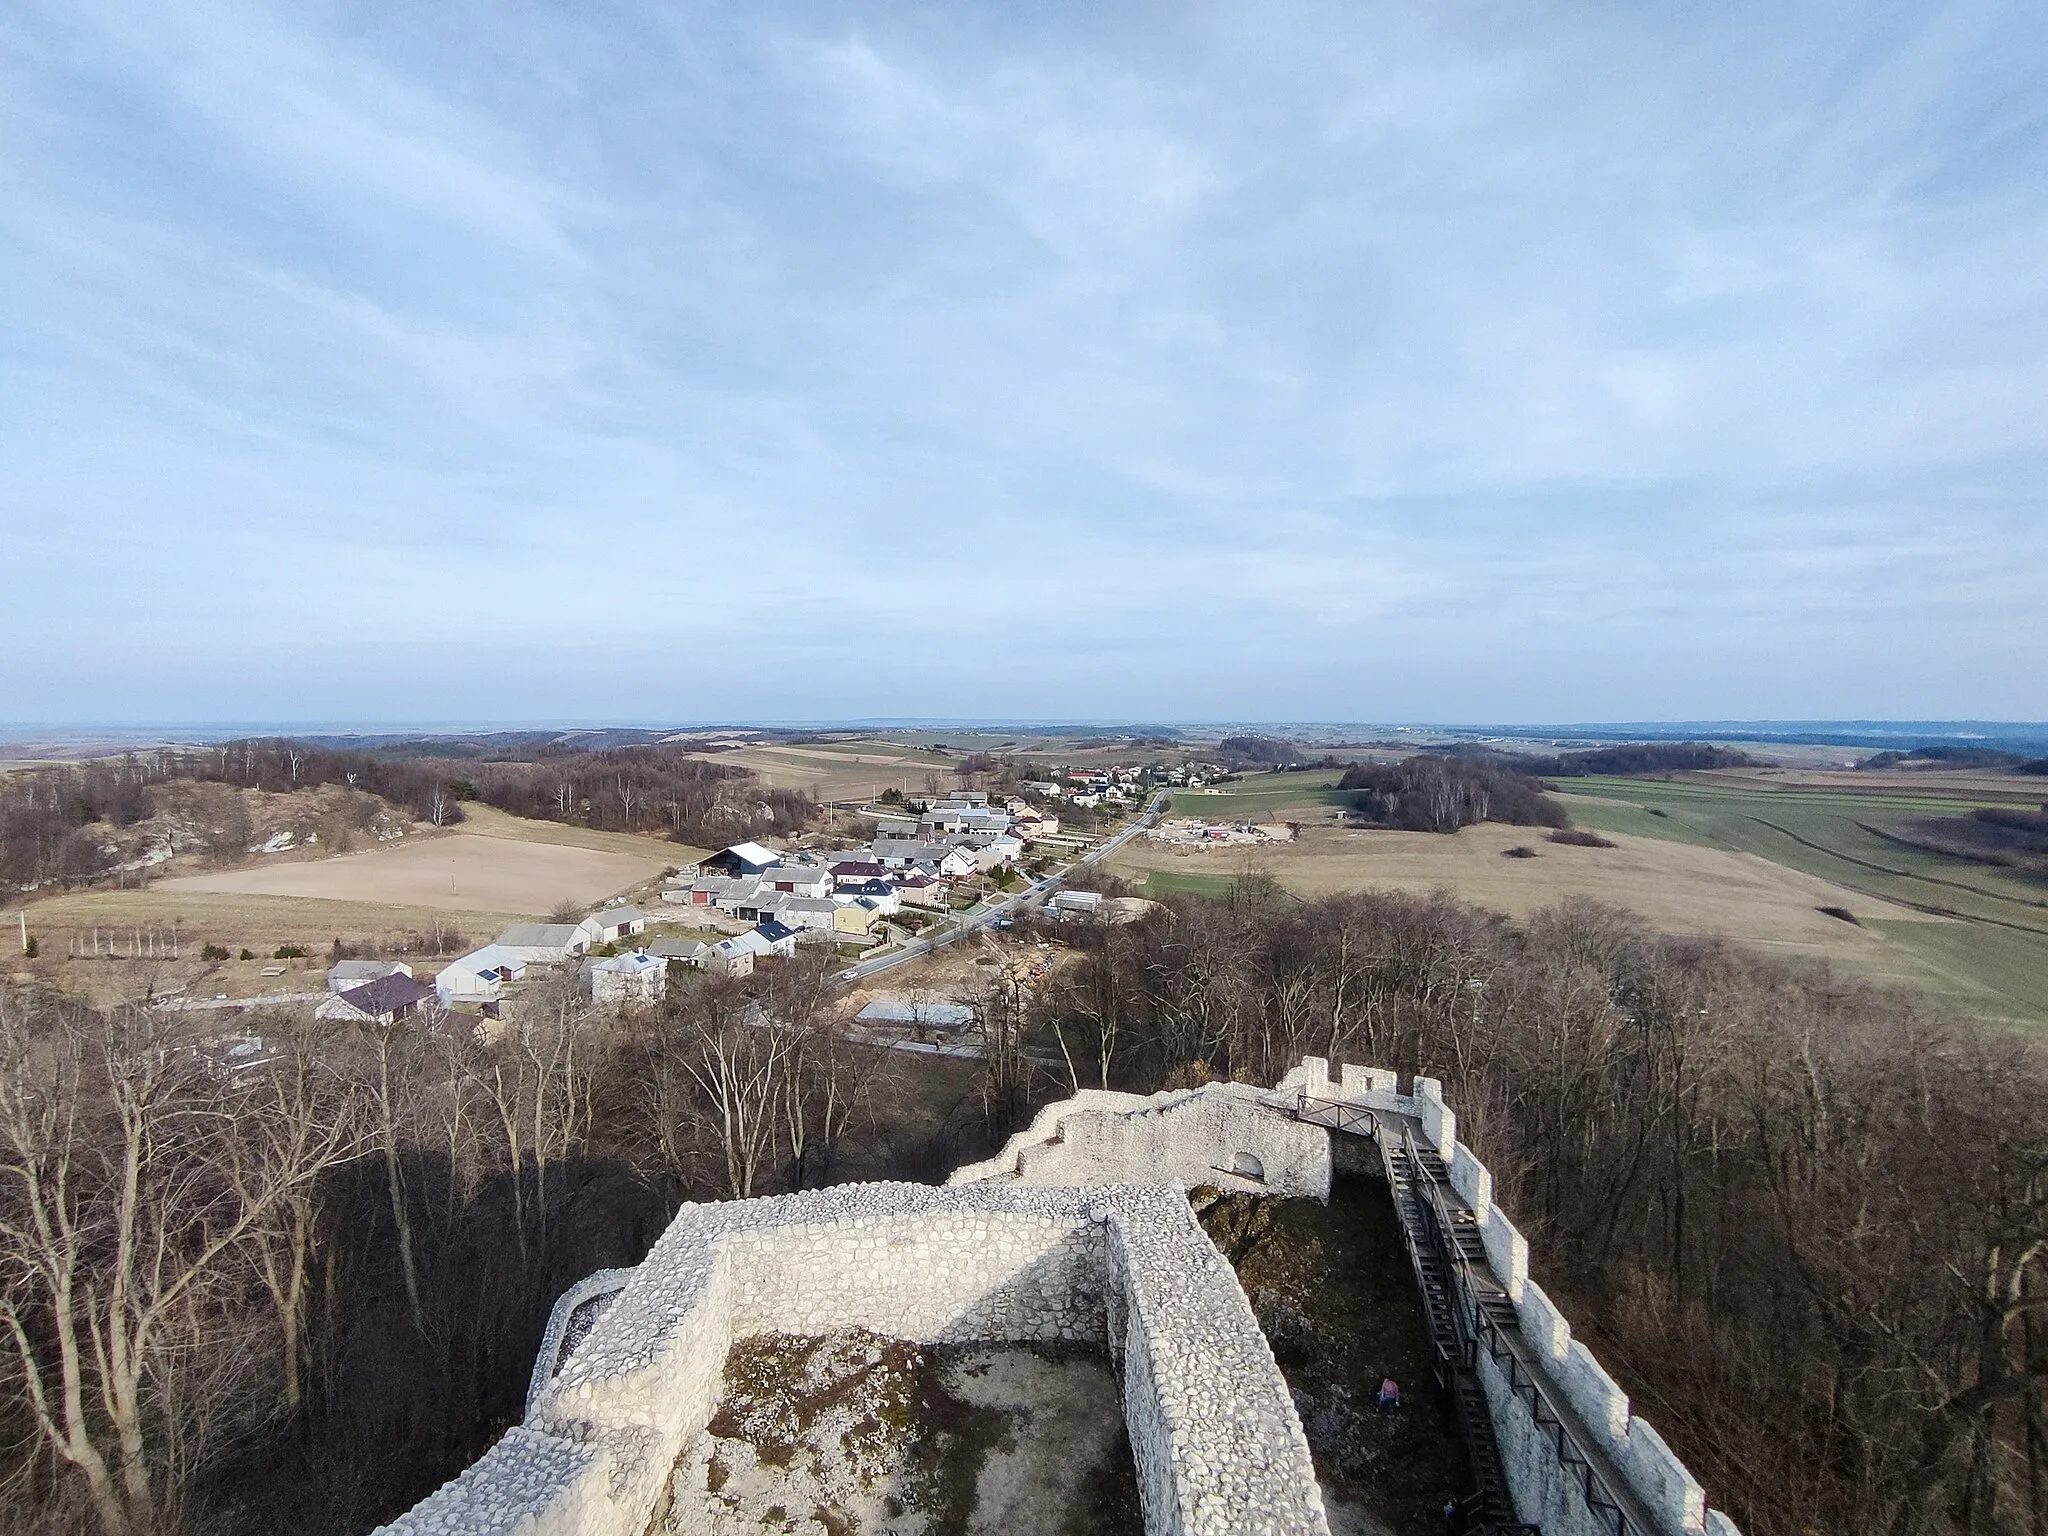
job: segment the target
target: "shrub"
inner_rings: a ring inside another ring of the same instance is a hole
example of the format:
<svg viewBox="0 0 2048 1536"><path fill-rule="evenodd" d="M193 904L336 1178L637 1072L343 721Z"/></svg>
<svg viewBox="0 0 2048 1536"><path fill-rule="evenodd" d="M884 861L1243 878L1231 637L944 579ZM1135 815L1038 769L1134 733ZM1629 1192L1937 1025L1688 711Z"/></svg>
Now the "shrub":
<svg viewBox="0 0 2048 1536"><path fill-rule="evenodd" d="M1553 843L1596 848L1612 848L1618 845L1593 831L1578 829L1559 829L1549 833L1546 840Z"/></svg>
<svg viewBox="0 0 2048 1536"><path fill-rule="evenodd" d="M239 958L244 961L254 960L257 956L249 949L245 947L239 951Z"/></svg>
<svg viewBox="0 0 2048 1536"><path fill-rule="evenodd" d="M39 939L35 936L30 936L24 941L23 951L25 958L35 959L39 953Z"/></svg>
<svg viewBox="0 0 2048 1536"><path fill-rule="evenodd" d="M278 960L305 958L308 952L300 945L280 945L274 952L272 958Z"/></svg>
<svg viewBox="0 0 2048 1536"><path fill-rule="evenodd" d="M221 962L230 959L230 952L224 947L209 943L203 946L200 953L201 961L212 962Z"/></svg>
<svg viewBox="0 0 2048 1536"><path fill-rule="evenodd" d="M1525 845L1517 845L1502 851L1504 857L1520 859L1531 859L1539 856L1538 851L1532 847Z"/></svg>

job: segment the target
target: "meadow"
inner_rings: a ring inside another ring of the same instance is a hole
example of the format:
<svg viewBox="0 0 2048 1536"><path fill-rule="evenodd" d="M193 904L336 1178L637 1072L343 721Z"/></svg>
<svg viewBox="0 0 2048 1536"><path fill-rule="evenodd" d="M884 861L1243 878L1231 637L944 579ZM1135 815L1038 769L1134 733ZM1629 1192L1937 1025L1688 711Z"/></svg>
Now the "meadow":
<svg viewBox="0 0 2048 1536"><path fill-rule="evenodd" d="M1288 812L1302 812L1325 816L1331 809L1346 807L1352 796L1335 788L1344 770L1334 769L1286 773L1259 773L1213 789L1175 791L1170 814L1216 822L1266 822L1289 819Z"/></svg>
<svg viewBox="0 0 2048 1536"><path fill-rule="evenodd" d="M1874 775L1869 786L1723 775L1690 779L1590 779L1559 782L1576 826L1752 855L1947 922L1874 925L1934 979L1928 984L1992 1016L2048 1023L2048 886L2021 873L1909 846L1886 835L1888 825L1919 817L1963 814L1976 805L2006 805L2037 793L2032 786L1995 780L1934 791Z"/></svg>

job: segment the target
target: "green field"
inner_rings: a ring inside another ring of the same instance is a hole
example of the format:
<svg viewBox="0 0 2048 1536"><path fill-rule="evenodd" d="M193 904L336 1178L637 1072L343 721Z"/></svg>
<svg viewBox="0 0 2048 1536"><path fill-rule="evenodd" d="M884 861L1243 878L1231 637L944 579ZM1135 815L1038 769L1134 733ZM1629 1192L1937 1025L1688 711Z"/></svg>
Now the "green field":
<svg viewBox="0 0 2048 1536"><path fill-rule="evenodd" d="M1219 794L1206 791L1175 791L1169 814L1218 822L1280 820L1284 811L1299 809L1319 810L1348 804L1352 796L1335 788L1343 773L1341 769L1279 774L1257 774L1220 787Z"/></svg>
<svg viewBox="0 0 2048 1536"><path fill-rule="evenodd" d="M1206 898L1221 898L1229 896L1236 877L1232 875L1183 873L1171 871L1155 870L1149 872L1137 890L1139 894L1151 898L1174 894L1188 895Z"/></svg>
<svg viewBox="0 0 2048 1536"><path fill-rule="evenodd" d="M1974 802L1913 794L1883 785L1866 792L1835 788L1718 781L1604 778L1560 781L1575 826L1680 841L1760 856L1863 893L1959 920L1951 924L1891 923L1874 925L1962 994L1981 998L1988 1012L2048 1024L2048 885L2020 873L1905 845L1882 834L1887 825L1912 817L1966 814Z"/></svg>

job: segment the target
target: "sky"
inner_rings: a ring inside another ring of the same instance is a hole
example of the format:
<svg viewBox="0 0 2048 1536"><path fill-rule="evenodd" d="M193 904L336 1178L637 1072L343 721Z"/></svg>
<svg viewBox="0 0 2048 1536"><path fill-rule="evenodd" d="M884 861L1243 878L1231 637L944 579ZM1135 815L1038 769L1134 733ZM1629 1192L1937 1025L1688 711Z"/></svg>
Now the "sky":
<svg viewBox="0 0 2048 1536"><path fill-rule="evenodd" d="M886 716L1132 720L2048 719L2048 8L2035 4L1363 4L703 5L665 1L14 0L0 12L0 721L814 720Z"/></svg>

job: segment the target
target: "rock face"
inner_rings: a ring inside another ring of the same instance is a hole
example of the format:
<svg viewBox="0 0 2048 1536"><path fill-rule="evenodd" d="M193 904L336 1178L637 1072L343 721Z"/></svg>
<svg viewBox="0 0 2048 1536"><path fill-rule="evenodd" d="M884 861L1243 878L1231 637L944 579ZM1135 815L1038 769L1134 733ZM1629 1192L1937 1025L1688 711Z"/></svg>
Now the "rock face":
<svg viewBox="0 0 2048 1536"><path fill-rule="evenodd" d="M410 1536L455 1532L561 1536L641 1536L680 1454L704 1429L721 1397L725 1363L734 1341L770 1332L815 1337L853 1328L920 1344L1037 1341L1103 1345L1120 1368L1124 1414L1148 1533L1322 1535L1328 1531L1304 1435L1272 1355L1229 1266L1203 1234L1177 1186L1042 1187L1003 1182L945 1188L886 1183L684 1208L641 1266L574 1287L559 1303L544 1342L526 1421L474 1466L385 1530Z"/></svg>

